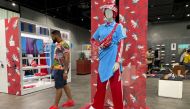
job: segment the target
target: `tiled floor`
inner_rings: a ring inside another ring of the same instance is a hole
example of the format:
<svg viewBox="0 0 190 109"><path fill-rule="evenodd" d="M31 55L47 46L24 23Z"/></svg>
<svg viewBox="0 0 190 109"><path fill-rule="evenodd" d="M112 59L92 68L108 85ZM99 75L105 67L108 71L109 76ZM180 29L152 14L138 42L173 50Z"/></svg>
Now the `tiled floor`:
<svg viewBox="0 0 190 109"><path fill-rule="evenodd" d="M4 94L0 94L0 109L48 109L49 106L53 103L54 95L54 88L50 88L50 89L45 90L31 94L19 97L19 96L10 95ZM190 109L190 80L188 81L184 81L184 88L183 99L174 99L158 97L157 94L157 89L158 79L148 79L147 82L147 103L150 107L152 109ZM90 75L81 76L77 76L73 73L71 86L74 99L77 101L76 106L68 109L79 109L83 104L87 103L90 99L90 88L89 81ZM64 94L64 98L63 96L62 100L63 102L66 98Z"/></svg>

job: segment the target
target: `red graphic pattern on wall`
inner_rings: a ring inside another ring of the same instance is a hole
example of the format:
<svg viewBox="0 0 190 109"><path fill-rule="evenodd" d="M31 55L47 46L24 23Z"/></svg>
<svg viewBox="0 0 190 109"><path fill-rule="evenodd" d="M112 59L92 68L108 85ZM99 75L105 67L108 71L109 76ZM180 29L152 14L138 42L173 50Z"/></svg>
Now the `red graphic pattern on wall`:
<svg viewBox="0 0 190 109"><path fill-rule="evenodd" d="M122 59L123 61L123 71L122 75L123 89L123 100L125 109L146 109L146 77L145 73L147 69L146 62L147 41L146 36L147 32L148 0L119 0L119 19L124 28L124 31L126 31L127 37L125 41L125 42ZM104 23L104 16L100 7L108 2L113 1L115 0L91 0L91 34L92 36L98 27L98 26ZM99 49L93 46L92 48L92 52L91 79L91 100L93 103L93 99L96 91L97 82L98 64L97 52L98 50ZM108 107L113 107L112 97L110 89L108 84L107 91L105 102L105 109L110 108Z"/></svg>
<svg viewBox="0 0 190 109"><path fill-rule="evenodd" d="M7 64L8 80L8 93L11 94L17 95L21 95L21 87L20 70L20 58L19 51L20 53L19 40L19 29L18 25L19 19L17 17L13 17L15 18L7 19L5 20L6 36L6 40L7 56Z"/></svg>
<svg viewBox="0 0 190 109"><path fill-rule="evenodd" d="M127 34L128 38L125 41L125 48L123 54L123 60L124 58L123 64L124 68L123 77L124 100L124 103L126 103L126 107L130 109L132 108L137 109L145 109L146 107L146 77L145 73L147 69L146 62L147 41L146 34L147 36L147 29L148 9L148 0L120 0L119 6L120 12L120 16L119 14L120 19L120 23L122 23L124 27L128 28Z"/></svg>

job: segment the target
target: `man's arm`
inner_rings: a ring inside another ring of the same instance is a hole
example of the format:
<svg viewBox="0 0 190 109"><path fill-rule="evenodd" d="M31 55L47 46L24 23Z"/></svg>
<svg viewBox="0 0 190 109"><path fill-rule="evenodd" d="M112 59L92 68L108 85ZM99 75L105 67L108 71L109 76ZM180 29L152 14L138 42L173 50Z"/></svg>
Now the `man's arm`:
<svg viewBox="0 0 190 109"><path fill-rule="evenodd" d="M71 53L67 52L65 53L64 54L64 67L65 73L68 73L69 69L70 58L70 54Z"/></svg>

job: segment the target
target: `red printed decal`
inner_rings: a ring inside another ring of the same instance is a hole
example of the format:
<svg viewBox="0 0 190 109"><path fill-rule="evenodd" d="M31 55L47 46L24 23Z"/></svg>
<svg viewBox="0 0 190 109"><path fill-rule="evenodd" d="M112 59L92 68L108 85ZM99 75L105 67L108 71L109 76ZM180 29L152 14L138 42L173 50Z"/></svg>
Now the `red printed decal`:
<svg viewBox="0 0 190 109"><path fill-rule="evenodd" d="M7 56L7 64L8 80L8 93L11 94L17 95L21 95L21 86L20 69L20 58L19 51L20 53L19 40L19 28L18 26L19 18L15 17L13 18L7 19L5 20L6 34L6 40Z"/></svg>

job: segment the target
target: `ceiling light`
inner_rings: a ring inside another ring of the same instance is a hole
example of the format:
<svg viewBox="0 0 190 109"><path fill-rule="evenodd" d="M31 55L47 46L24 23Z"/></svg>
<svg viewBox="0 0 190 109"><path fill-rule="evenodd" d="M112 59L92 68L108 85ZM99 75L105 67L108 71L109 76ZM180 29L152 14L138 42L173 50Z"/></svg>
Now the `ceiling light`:
<svg viewBox="0 0 190 109"><path fill-rule="evenodd" d="M84 20L82 17L81 21L85 21Z"/></svg>
<svg viewBox="0 0 190 109"><path fill-rule="evenodd" d="M159 17L156 19L160 20L160 17Z"/></svg>
<svg viewBox="0 0 190 109"><path fill-rule="evenodd" d="M172 13L172 17L175 17L174 13L173 15Z"/></svg>
<svg viewBox="0 0 190 109"><path fill-rule="evenodd" d="M13 2L12 1L12 6L16 7L15 6L17 5Z"/></svg>
<svg viewBox="0 0 190 109"><path fill-rule="evenodd" d="M187 14L187 17L190 17L190 14Z"/></svg>
<svg viewBox="0 0 190 109"><path fill-rule="evenodd" d="M155 5L150 5L151 8L155 7L153 6Z"/></svg>
<svg viewBox="0 0 190 109"><path fill-rule="evenodd" d="M189 7L188 3L185 7Z"/></svg>

